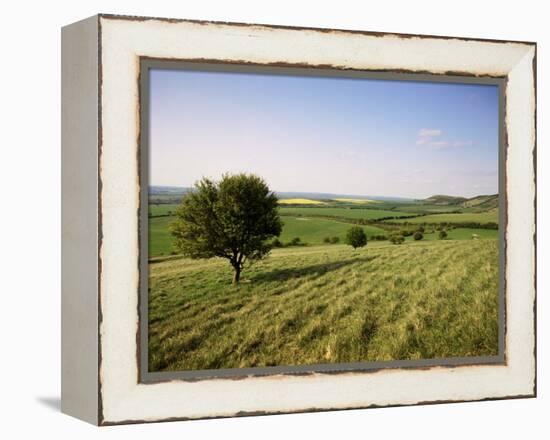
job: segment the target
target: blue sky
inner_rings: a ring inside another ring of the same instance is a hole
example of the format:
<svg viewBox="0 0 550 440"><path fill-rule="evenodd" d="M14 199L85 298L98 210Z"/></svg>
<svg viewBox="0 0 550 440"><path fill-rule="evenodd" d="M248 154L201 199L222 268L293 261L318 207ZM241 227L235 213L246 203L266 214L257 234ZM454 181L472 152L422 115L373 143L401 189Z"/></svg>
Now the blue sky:
<svg viewBox="0 0 550 440"><path fill-rule="evenodd" d="M498 193L498 90L497 86L319 77L309 77L153 69L150 76L150 185L189 186L204 176L218 179L226 172L252 172L262 176L274 191L321 192L343 194L393 196L421 198L436 194L469 196Z"/></svg>

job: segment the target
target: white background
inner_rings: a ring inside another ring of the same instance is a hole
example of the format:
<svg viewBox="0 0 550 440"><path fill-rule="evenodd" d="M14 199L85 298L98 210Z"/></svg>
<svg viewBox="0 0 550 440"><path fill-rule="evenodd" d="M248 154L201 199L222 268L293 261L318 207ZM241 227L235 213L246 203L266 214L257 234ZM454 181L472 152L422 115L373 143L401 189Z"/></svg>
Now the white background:
<svg viewBox="0 0 550 440"><path fill-rule="evenodd" d="M1 310L0 401L1 411L0 438L69 436L83 438L130 436L134 438L168 438L175 435L181 438L312 438L401 437L430 439L501 438L547 438L550 433L548 386L548 322L546 318L548 282L548 230L542 226L549 224L548 189L549 182L548 131L543 122L548 119L550 66L545 50L550 46L548 16L544 2L524 0L506 3L502 1L353 1L322 2L276 1L142 1L47 2L18 1L3 4L0 19L1 46L0 93L0 181L2 192L0 223ZM96 428L59 413L60 355L60 27L99 12L183 18L425 34L538 41L538 275L538 383L539 398L534 399L352 411Z"/></svg>

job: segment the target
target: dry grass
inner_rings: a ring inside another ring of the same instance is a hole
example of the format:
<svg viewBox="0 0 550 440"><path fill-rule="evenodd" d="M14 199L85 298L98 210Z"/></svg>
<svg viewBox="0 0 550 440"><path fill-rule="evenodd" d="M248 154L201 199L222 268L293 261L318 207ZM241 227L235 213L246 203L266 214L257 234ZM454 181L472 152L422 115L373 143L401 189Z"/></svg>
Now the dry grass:
<svg viewBox="0 0 550 440"><path fill-rule="evenodd" d="M151 371L223 368L406 359L419 359L461 356L496 355L498 347L498 246L497 240L449 241L409 243L403 245L371 244L359 252L340 245L277 250L267 259L246 270L244 274L245 281L237 286L231 285L230 266L224 261L215 259L203 261L175 259L150 264L149 324L150 350L149 366Z"/></svg>

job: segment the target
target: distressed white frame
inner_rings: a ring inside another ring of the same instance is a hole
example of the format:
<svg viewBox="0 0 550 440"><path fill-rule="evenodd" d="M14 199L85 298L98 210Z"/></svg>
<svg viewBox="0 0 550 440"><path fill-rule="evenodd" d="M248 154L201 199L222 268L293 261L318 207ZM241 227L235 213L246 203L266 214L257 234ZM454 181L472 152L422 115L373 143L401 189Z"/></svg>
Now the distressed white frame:
<svg viewBox="0 0 550 440"><path fill-rule="evenodd" d="M534 164L535 134L535 45L531 43L505 42L336 31L151 19L134 19L127 17L99 16L100 137L99 156L101 244L99 250L99 303L100 311L99 344L100 348L98 418L100 424L232 416L239 415L413 404L444 401L461 401L534 396L536 392L535 320L535 173ZM140 57L194 60L202 59L263 64L278 63L370 70L402 70L442 74L451 72L477 76L506 76L506 120L507 136L506 163L508 212L506 265L506 365L491 365L380 370L375 372L256 377L234 380L222 378L192 382L179 381L139 384L137 347L139 280L138 210L140 197L138 153L139 123L138 79Z"/></svg>

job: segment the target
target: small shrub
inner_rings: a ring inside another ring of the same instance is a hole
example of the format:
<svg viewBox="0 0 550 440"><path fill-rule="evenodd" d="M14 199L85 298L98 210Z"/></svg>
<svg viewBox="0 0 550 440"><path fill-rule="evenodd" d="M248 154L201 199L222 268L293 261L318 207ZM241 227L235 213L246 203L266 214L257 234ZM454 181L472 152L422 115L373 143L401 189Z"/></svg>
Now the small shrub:
<svg viewBox="0 0 550 440"><path fill-rule="evenodd" d="M419 231L416 231L413 236L414 240L417 241L422 240L423 238L423 233Z"/></svg>
<svg viewBox="0 0 550 440"><path fill-rule="evenodd" d="M275 238L272 242L272 247L276 248L280 248L284 246L284 244L277 238Z"/></svg>
<svg viewBox="0 0 550 440"><path fill-rule="evenodd" d="M360 226L354 226L348 230L346 236L345 243L352 246L354 249L365 246L367 243L367 237L364 231Z"/></svg>
<svg viewBox="0 0 550 440"><path fill-rule="evenodd" d="M330 238L330 243L332 244L336 244L340 242L340 238L337 236L335 236Z"/></svg>
<svg viewBox="0 0 550 440"><path fill-rule="evenodd" d="M325 237L323 240L324 243L331 243L331 237Z"/></svg>
<svg viewBox="0 0 550 440"><path fill-rule="evenodd" d="M446 238L448 234L447 233L446 231L442 229L442 231L441 229L438 235L439 239L442 240Z"/></svg>
<svg viewBox="0 0 550 440"><path fill-rule="evenodd" d="M385 235L381 234L377 235L374 235L370 237L371 240L378 241L383 241L388 239L389 238Z"/></svg>
<svg viewBox="0 0 550 440"><path fill-rule="evenodd" d="M402 244L405 240L404 236L400 234L392 234L389 239L392 244L396 244L397 245Z"/></svg>
<svg viewBox="0 0 550 440"><path fill-rule="evenodd" d="M306 246L307 244L306 242L302 242L300 238L299 237L295 237L290 241L284 244L283 246L289 246L287 247L298 246Z"/></svg>

